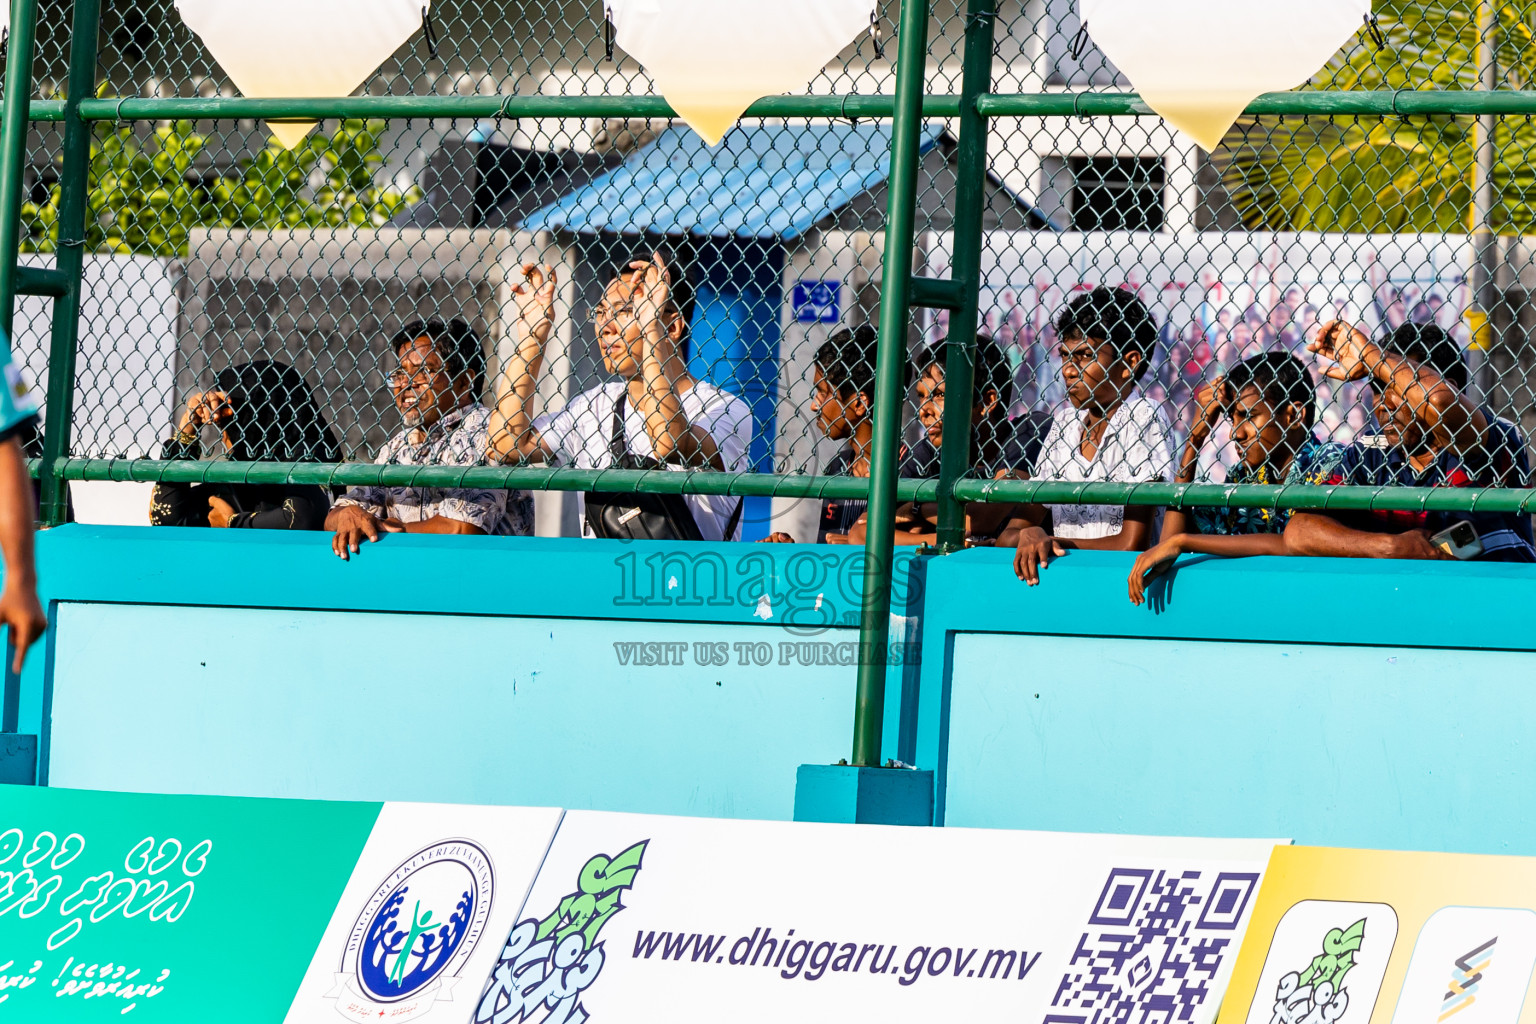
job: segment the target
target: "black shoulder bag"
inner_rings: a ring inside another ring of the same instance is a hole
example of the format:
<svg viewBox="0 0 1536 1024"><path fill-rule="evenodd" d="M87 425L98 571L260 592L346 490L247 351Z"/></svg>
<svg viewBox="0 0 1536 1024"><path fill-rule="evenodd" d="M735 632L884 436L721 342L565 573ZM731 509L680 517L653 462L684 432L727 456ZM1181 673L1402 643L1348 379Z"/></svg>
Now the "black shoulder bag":
<svg viewBox="0 0 1536 1024"><path fill-rule="evenodd" d="M588 526L596 537L603 539L684 541L699 541L703 538L685 496L679 494L588 492L585 497L585 513ZM639 456L629 451L624 428L628 394L626 388L615 404L609 448L611 468L631 470L664 470L664 463L656 458ZM743 508L740 501L725 530L726 540L734 534Z"/></svg>

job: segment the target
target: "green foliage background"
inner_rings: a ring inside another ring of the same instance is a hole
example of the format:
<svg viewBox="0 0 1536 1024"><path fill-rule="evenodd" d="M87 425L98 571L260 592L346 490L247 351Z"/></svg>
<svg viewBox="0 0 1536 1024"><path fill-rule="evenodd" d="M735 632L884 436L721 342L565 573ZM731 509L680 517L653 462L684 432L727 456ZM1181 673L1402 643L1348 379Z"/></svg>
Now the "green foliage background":
<svg viewBox="0 0 1536 1024"><path fill-rule="evenodd" d="M1468 232L1476 134L1473 117L1434 116L1409 118L1247 118L1236 125L1213 157L1247 228L1261 230L1352 232ZM1334 90L1436 89L1471 90L1479 88L1478 4L1491 3L1496 17L1496 58L1500 88L1523 89L1536 82L1536 48L1533 44L1534 0L1503 3L1492 0L1378 0L1375 11L1386 42L1381 50L1366 42L1336 57L1308 88ZM1494 228L1506 234L1529 232L1536 223L1536 174L1531 167L1536 148L1536 126L1528 116L1495 118Z"/></svg>
<svg viewBox="0 0 1536 1024"><path fill-rule="evenodd" d="M267 148L229 174L211 180L193 170L208 141L189 120L161 124L150 139L142 143L131 128L102 125L91 151L86 247L88 252L169 256L186 255L188 234L193 228L260 228L381 227L396 212L421 198L416 187L405 193L379 187L373 179L384 160L378 149L384 121L345 120L329 135L314 132L290 152L269 139ZM54 252L58 244L59 185L52 186L47 202L22 204L23 252Z"/></svg>

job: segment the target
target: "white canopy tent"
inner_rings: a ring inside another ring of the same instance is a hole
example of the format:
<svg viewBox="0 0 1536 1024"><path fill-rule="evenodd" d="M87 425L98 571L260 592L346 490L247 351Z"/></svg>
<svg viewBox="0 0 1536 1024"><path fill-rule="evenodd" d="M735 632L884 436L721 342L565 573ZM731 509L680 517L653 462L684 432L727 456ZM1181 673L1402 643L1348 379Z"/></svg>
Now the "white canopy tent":
<svg viewBox="0 0 1536 1024"><path fill-rule="evenodd" d="M804 86L851 42L870 27L875 0L660 0L607 0L618 45L647 68L659 90L683 118L710 146L716 145L754 100Z"/></svg>
<svg viewBox="0 0 1536 1024"><path fill-rule="evenodd" d="M355 90L422 26L429 0L178 0L175 4L185 24L195 32L244 96L256 98L341 97ZM315 125L311 123L269 123L268 128L285 148L296 146Z"/></svg>
<svg viewBox="0 0 1536 1024"><path fill-rule="evenodd" d="M1248 104L1262 92L1290 90L1308 81L1370 18L1371 0L1288 0L1284 3L1237 2L1224 0L1079 0L1080 18L1094 42L1128 79L1151 108L1210 153Z"/></svg>

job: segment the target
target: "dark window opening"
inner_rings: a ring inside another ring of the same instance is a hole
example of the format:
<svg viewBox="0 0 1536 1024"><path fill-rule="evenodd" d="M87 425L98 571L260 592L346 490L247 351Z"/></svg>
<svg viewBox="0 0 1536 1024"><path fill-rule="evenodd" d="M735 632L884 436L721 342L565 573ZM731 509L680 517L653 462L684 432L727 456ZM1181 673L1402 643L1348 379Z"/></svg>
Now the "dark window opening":
<svg viewBox="0 0 1536 1024"><path fill-rule="evenodd" d="M1162 158L1071 157L1070 164L1073 185L1069 204L1073 229L1081 231L1161 231L1164 224L1164 194L1166 171Z"/></svg>

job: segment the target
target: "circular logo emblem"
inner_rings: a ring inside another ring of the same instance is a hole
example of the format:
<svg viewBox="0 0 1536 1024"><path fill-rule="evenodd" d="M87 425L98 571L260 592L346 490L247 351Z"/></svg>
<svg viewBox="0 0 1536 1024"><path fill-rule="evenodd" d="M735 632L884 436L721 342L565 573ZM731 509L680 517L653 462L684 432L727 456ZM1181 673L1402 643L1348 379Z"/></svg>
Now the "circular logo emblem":
<svg viewBox="0 0 1536 1024"><path fill-rule="evenodd" d="M479 845L455 838L424 848L396 868L367 901L352 931L343 968L353 971L360 994L381 1003L397 1002L419 994L440 977L456 975L473 950L488 918L493 895L493 873L489 857Z"/></svg>

